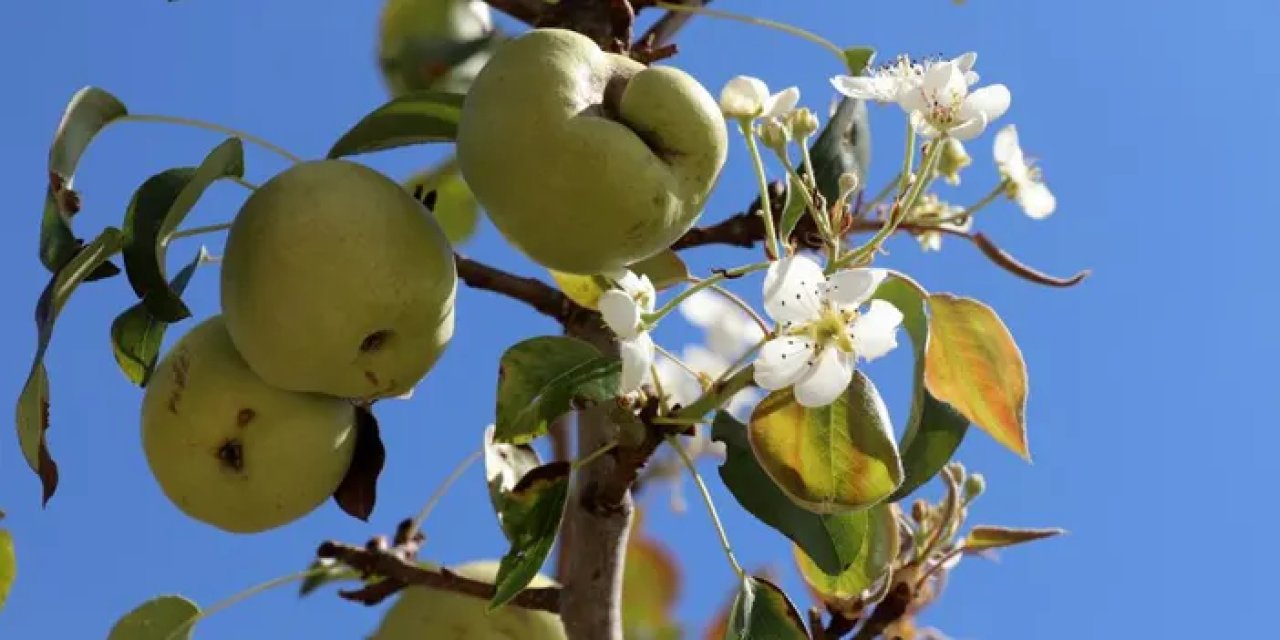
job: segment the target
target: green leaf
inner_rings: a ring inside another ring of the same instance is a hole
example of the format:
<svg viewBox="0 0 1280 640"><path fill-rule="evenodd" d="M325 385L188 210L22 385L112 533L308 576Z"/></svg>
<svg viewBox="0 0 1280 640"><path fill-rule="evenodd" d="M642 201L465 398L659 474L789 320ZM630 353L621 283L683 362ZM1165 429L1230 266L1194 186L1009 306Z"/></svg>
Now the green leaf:
<svg viewBox="0 0 1280 640"><path fill-rule="evenodd" d="M761 467L781 490L800 506L816 513L831 514L864 509L888 497L901 484L903 473L887 410L874 384L859 371L855 371L849 387L836 401L826 407L808 408L798 403L790 389L772 392L756 406L748 425L748 439Z"/></svg>
<svg viewBox="0 0 1280 640"><path fill-rule="evenodd" d="M784 240L789 238L807 209L804 197L800 195L805 188L794 176L789 179L779 226L779 234Z"/></svg>
<svg viewBox="0 0 1280 640"><path fill-rule="evenodd" d="M903 325L912 343L915 360L911 409L899 447L904 470L904 481L888 500L895 501L903 499L934 477L951 458L961 443L968 429L968 421L947 404L938 400L929 392L924 383L925 354L929 338L929 327L926 306L927 292L904 274L890 272L872 297L892 303L904 316Z"/></svg>
<svg viewBox="0 0 1280 640"><path fill-rule="evenodd" d="M4 606L16 577L17 567L12 535L9 531L0 529L0 611Z"/></svg>
<svg viewBox="0 0 1280 640"><path fill-rule="evenodd" d="M360 573L345 565L330 561L314 560L308 569L313 572L303 579L299 589L299 597L304 597L329 584L341 582L361 581L362 577Z"/></svg>
<svg viewBox="0 0 1280 640"><path fill-rule="evenodd" d="M571 465L565 461L557 461L535 468L524 476L509 495L501 518L513 533L509 550L501 560L495 583L495 593L488 605L489 612L502 607L526 587L538 574L553 546L559 529L568 493Z"/></svg>
<svg viewBox="0 0 1280 640"><path fill-rule="evenodd" d="M771 582L762 578L748 576L743 581L731 613L725 640L808 640L809 636L805 626L793 604L782 590Z"/></svg>
<svg viewBox="0 0 1280 640"><path fill-rule="evenodd" d="M480 216L478 203L459 171L455 160L451 159L441 165L416 174L405 183L405 188L411 193L427 193L434 190L437 195L432 211L452 246L460 246L472 237L477 229Z"/></svg>
<svg viewBox="0 0 1280 640"><path fill-rule="evenodd" d="M661 291L680 283L686 282L690 277L689 269L681 257L674 250L666 249L648 258L629 265L628 269L638 275L647 276L657 291Z"/></svg>
<svg viewBox="0 0 1280 640"><path fill-rule="evenodd" d="M973 527L962 543L962 547L966 553L977 553L989 550L1017 545L1057 536L1066 533L1064 529L1056 528L1032 529L1023 529L984 525L979 525Z"/></svg>
<svg viewBox="0 0 1280 640"><path fill-rule="evenodd" d="M70 186L82 155L94 137L110 123L126 115L128 110L119 99L104 90L90 86L81 89L74 94L65 109L52 141L48 161L49 183L47 188L40 235L40 256L42 264L52 273L56 273L74 256L84 243L75 237L71 227L71 219L79 211L79 197ZM112 265L95 272L96 279L119 271Z"/></svg>
<svg viewBox="0 0 1280 640"><path fill-rule="evenodd" d="M854 173L859 179L859 184L865 185L871 157L871 136L868 110L864 101L845 97L812 145L810 151L816 186L828 203L836 203L840 195L839 177L846 173Z"/></svg>
<svg viewBox="0 0 1280 640"><path fill-rule="evenodd" d="M328 154L330 159L432 142L449 142L454 141L465 95L438 91L418 91L395 98L365 116L333 145Z"/></svg>
<svg viewBox="0 0 1280 640"><path fill-rule="evenodd" d="M844 57L851 76L852 75L857 76L862 74L873 62L876 54L876 49L867 47L851 47L843 50Z"/></svg>
<svg viewBox="0 0 1280 640"><path fill-rule="evenodd" d="M976 300L944 294L931 294L928 298L930 317L930 337L925 360L925 381L930 392L953 407L971 422L988 433L998 442L1029 461L1030 455L1027 443L1025 412L1028 389L1027 371L1020 351L1007 327L991 308Z"/></svg>
<svg viewBox="0 0 1280 640"><path fill-rule="evenodd" d="M152 176L137 189L127 209L124 226L123 256L129 281L134 291L154 317L165 322L176 322L190 316L190 312L178 293L171 288L165 277L165 247L168 237L186 217L210 184L219 179L242 176L244 171L243 145L239 139L231 138L220 144L208 154L199 167L171 169Z"/></svg>
<svg viewBox="0 0 1280 640"><path fill-rule="evenodd" d="M139 302L122 313L113 321L110 331L113 354L120 368L131 382L140 386L147 384L157 362L165 333L169 323L157 318L150 313L143 302ZM178 272L169 285L170 289L179 296L183 293L195 271L206 255L202 247L194 259Z"/></svg>
<svg viewBox="0 0 1280 640"><path fill-rule="evenodd" d="M108 640L189 640L191 636L191 625L200 613L199 607L192 601L180 596L166 595L149 600L131 611L116 622L109 634Z"/></svg>
<svg viewBox="0 0 1280 640"><path fill-rule="evenodd" d="M53 275L37 303L35 315L37 327L38 345L27 380L19 396L16 411L17 430L21 449L28 464L42 482L42 502L46 504L56 490L58 482L58 469L47 448L45 433L49 426L49 392L48 377L43 362L51 338L56 317L69 299L75 288L121 247L121 231L108 226L94 241L84 248Z"/></svg>
<svg viewBox="0 0 1280 640"><path fill-rule="evenodd" d="M802 577L811 589L818 594L829 607L845 613L853 613L862 593L871 587L886 574L892 561L899 553L900 541L894 507L888 503L881 503L866 510L847 515L840 521L844 526L842 536L846 544L857 550L852 563L842 572L829 572L822 569L798 546L793 546L793 553Z"/></svg>
<svg viewBox="0 0 1280 640"><path fill-rule="evenodd" d="M486 482L491 502L503 531L508 540L513 540L515 534L503 516L511 492L522 478L541 464L537 452L529 445L519 445L495 442L493 438L495 430L492 425L485 429L484 442L484 461Z"/></svg>
<svg viewBox="0 0 1280 640"><path fill-rule="evenodd" d="M747 435L747 427L722 410L718 411L713 422L711 438L726 445L726 459L718 470L721 479L741 506L763 523L777 530L797 545L822 571L833 575L840 574L856 560L861 548L861 537L857 529L862 517L860 512L831 515L816 514L798 506L779 489L760 466L751 450Z"/></svg>
<svg viewBox="0 0 1280 640"><path fill-rule="evenodd" d="M555 336L529 338L508 349L500 360L496 407L495 440L522 445L546 433L550 421L568 412L578 403L597 403L616 397L620 382L621 362L615 358L607 358L588 343L574 338Z"/></svg>

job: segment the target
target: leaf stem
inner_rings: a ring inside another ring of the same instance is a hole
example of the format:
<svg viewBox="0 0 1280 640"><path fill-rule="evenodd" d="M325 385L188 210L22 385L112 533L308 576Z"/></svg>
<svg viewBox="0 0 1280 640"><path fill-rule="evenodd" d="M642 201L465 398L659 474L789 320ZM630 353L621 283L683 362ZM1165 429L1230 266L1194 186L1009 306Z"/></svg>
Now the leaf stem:
<svg viewBox="0 0 1280 640"><path fill-rule="evenodd" d="M842 66L847 66L844 50L828 40L811 32L783 23L767 19L697 6L673 4L662 0L658 0L653 4L669 11L699 14L736 21L777 30L803 39L823 47L833 53L840 61Z"/></svg>
<svg viewBox="0 0 1280 640"><path fill-rule="evenodd" d="M166 636L164 640L174 640L181 637L183 633L194 627L198 622L245 600L268 590L310 577L328 570L327 566L318 566L299 572L276 578L249 588L201 610L197 615L179 626Z"/></svg>
<svg viewBox="0 0 1280 640"><path fill-rule="evenodd" d="M260 186L248 181L238 176L231 176L225 179L227 179L245 188L250 191L256 191Z"/></svg>
<svg viewBox="0 0 1280 640"><path fill-rule="evenodd" d="M245 141L259 146L284 158L295 164L300 164L304 162L302 158L277 145L257 136L232 128L206 121L189 118L156 114L130 114L120 118L121 121L163 123L197 128L224 134L240 138Z"/></svg>
<svg viewBox="0 0 1280 640"><path fill-rule="evenodd" d="M223 231L230 229L233 223L221 223L217 224L195 227L183 230L178 230L170 234L165 240L166 244L173 240Z"/></svg>
<svg viewBox="0 0 1280 640"><path fill-rule="evenodd" d="M413 520L405 538L412 540L423 524L449 489L469 468L473 464L482 457L483 449L472 452L460 462L456 466L434 491L422 508Z"/></svg>
<svg viewBox="0 0 1280 640"><path fill-rule="evenodd" d="M767 246L772 255L772 259L781 259L782 257L773 218L770 194L762 158L755 136L748 119L738 119L739 127L744 138L753 161L753 168L756 174L761 200L761 212Z"/></svg>
<svg viewBox="0 0 1280 640"><path fill-rule="evenodd" d="M577 470L587 465L616 448L619 443L615 441L606 444L573 462L571 466L572 470Z"/></svg>
<svg viewBox="0 0 1280 640"><path fill-rule="evenodd" d="M667 435L666 439L669 445L675 450L690 473L700 493L705 506L718 534L721 544L730 565L740 579L746 579L747 574L736 558L734 554L724 526L719 517L709 491L701 475L696 468L693 461L675 436Z"/></svg>

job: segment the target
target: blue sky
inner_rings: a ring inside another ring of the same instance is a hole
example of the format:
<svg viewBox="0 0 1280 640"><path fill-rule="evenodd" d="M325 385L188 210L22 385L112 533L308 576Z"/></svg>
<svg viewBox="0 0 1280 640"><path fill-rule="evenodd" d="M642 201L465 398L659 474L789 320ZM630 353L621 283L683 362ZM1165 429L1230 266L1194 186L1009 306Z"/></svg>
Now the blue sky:
<svg viewBox="0 0 1280 640"><path fill-rule="evenodd" d="M1028 419L1035 464L1027 465L974 431L959 458L988 477L990 489L971 514L974 522L1068 528L1070 536L1002 554L1001 562L967 561L952 575L951 590L923 619L958 638L1236 637L1255 633L1275 560L1259 542L1241 559L1229 555L1251 530L1269 531L1273 455L1280 442L1259 401L1272 396L1276 301L1266 293L1277 268L1270 193L1280 129L1266 125L1280 109L1280 86L1265 70L1264 38L1280 18L1275 2L1163 3L969 1L961 8L943 0L888 2L743 0L719 6L799 24L844 45L868 44L888 55L978 52L982 77L1011 87L1014 105L1003 121L1017 123L1026 149L1040 158L1060 206L1049 220L1030 221L1008 202L982 212L977 225L1015 254L1052 273L1093 268L1093 278L1069 291L1040 288L992 268L972 247L950 241L942 254L922 254L908 238L894 242L886 264L908 272L928 288L981 298L998 310L1024 349L1032 377ZM524 337L554 332L552 323L484 292L460 292L458 338L411 403L388 403L380 416L390 453L373 522L364 526L327 505L292 526L253 536L227 536L184 517L164 499L145 468L138 435L139 393L117 371L106 340L109 322L133 297L120 278L79 291L59 322L50 357L54 425L50 443L63 471L61 490L46 510L12 436L0 440L0 505L16 538L20 575L0 620L2 637L103 637L115 618L154 594L181 593L207 606L252 584L302 568L323 538L362 541L416 510L453 465L475 447L492 415L495 362L505 347ZM320 156L341 131L385 98L372 55L378 4L206 0L118 2L0 2L0 59L6 60L0 179L9 224L0 261L7 280L0 325L8 339L0 386L16 399L35 343L30 311L47 277L35 254L48 141L67 98L85 83L103 86L140 112L200 117L252 131L306 156ZM833 96L826 79L840 69L825 51L780 33L702 18L685 30L678 63L715 91L733 74L755 74L775 86L800 85L805 104L821 111ZM76 181L87 204L77 223L82 236L121 222L131 191L153 172L197 162L220 137L171 127L131 124L111 128L87 153ZM375 627L378 613L322 594L300 601L291 587L253 599L201 623L199 638L357 637ZM663 491L647 498L651 523L685 563L680 617L696 632L727 597L732 578L704 512L670 513ZM426 556L447 563L502 555L503 544L484 495L480 468L472 468L429 522ZM776 566L793 597L804 602L784 540L740 511L706 466L734 545L746 566ZM754 183L737 139L723 178L703 220L713 221L745 204ZM891 176L900 160L902 116L895 107L874 109L874 185ZM969 145L975 161L960 189L944 192L960 203L976 200L994 181L989 134ZM906 399L906 350L871 369L898 417ZM507 268L538 274L487 226L466 251ZM198 205L192 225L227 220L243 196L233 185L219 185ZM361 158L398 177L430 164L443 150L422 148ZM188 300L200 316L216 312L216 270L198 272ZM731 266L754 258L741 251L708 249L690 256L695 267ZM283 167L278 159L251 149L247 175L260 181ZM698 338L694 331L670 322L659 335L672 347ZM184 262L199 246L188 241L171 253Z"/></svg>

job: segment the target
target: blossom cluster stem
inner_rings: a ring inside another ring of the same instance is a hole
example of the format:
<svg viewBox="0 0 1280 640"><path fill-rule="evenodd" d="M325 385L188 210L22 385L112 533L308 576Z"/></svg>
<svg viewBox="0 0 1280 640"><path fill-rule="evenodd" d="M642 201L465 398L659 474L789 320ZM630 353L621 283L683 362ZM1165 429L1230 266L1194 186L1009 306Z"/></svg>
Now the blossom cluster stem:
<svg viewBox="0 0 1280 640"><path fill-rule="evenodd" d="M743 119L739 121L739 126L746 143L753 162L753 168L756 174L761 197L761 215L765 231L767 246L773 260L782 258L778 238L773 219L770 195L762 158L757 141L748 120Z"/></svg>
<svg viewBox="0 0 1280 640"><path fill-rule="evenodd" d="M736 558L724 527L705 482L688 454L678 440L673 436L667 435L666 439L668 443L677 453L694 480L702 499L719 537L725 555L734 572L742 579L746 578L747 574Z"/></svg>

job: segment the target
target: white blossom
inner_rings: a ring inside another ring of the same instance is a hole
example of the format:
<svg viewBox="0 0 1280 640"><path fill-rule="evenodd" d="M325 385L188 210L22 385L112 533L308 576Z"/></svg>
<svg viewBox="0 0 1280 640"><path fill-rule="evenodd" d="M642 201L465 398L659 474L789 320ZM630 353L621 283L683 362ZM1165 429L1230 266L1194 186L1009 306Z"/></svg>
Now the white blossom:
<svg viewBox="0 0 1280 640"><path fill-rule="evenodd" d="M722 90L720 97L720 107L723 114L731 119L781 118L793 110L799 101L799 89L793 86L775 94L771 94L766 84L758 78L747 76L737 76L728 81Z"/></svg>
<svg viewBox="0 0 1280 640"><path fill-rule="evenodd" d="M603 292L598 302L598 308L606 324L618 337L622 367L620 393L628 393L639 388L648 377L655 358L655 345L643 321L642 315L653 312L656 298L656 291L647 276L638 276L628 271L614 279L619 288Z"/></svg>
<svg viewBox="0 0 1280 640"><path fill-rule="evenodd" d="M884 103L897 103L903 95L919 86L928 70L944 61L937 59L927 59L913 62L907 55L900 55L891 62L872 69L864 76L854 76L842 75L831 78L832 85L839 92L850 97ZM968 52L947 62L955 65L961 71L968 85L975 84L980 76L973 70L977 55L975 52Z"/></svg>
<svg viewBox="0 0 1280 640"><path fill-rule="evenodd" d="M994 158L1002 176L1009 181L1008 193L1032 219L1042 219L1052 214L1056 207L1056 198L1043 182L1040 170L1032 163L1027 161L1020 146L1016 125L1010 124L1000 130L996 135L994 143Z"/></svg>
<svg viewBox="0 0 1280 640"><path fill-rule="evenodd" d="M797 255L775 262L770 268L764 282L764 303L767 313L779 324L777 335L764 345L755 363L754 378L759 386L770 391L792 387L798 404L808 407L820 407L834 402L850 383L856 359L871 360L884 355L897 346L896 332L903 319L902 313L887 301L870 299L887 274L883 269L857 268L838 272L827 278L818 264L808 257Z"/></svg>
<svg viewBox="0 0 1280 640"><path fill-rule="evenodd" d="M897 103L908 113L912 125L918 134L930 138L946 135L962 140L972 139L982 133L989 124L1007 111L1011 102L1010 92L1004 85L995 84L970 91L969 75L954 61L936 63L925 71L918 84L900 95Z"/></svg>

